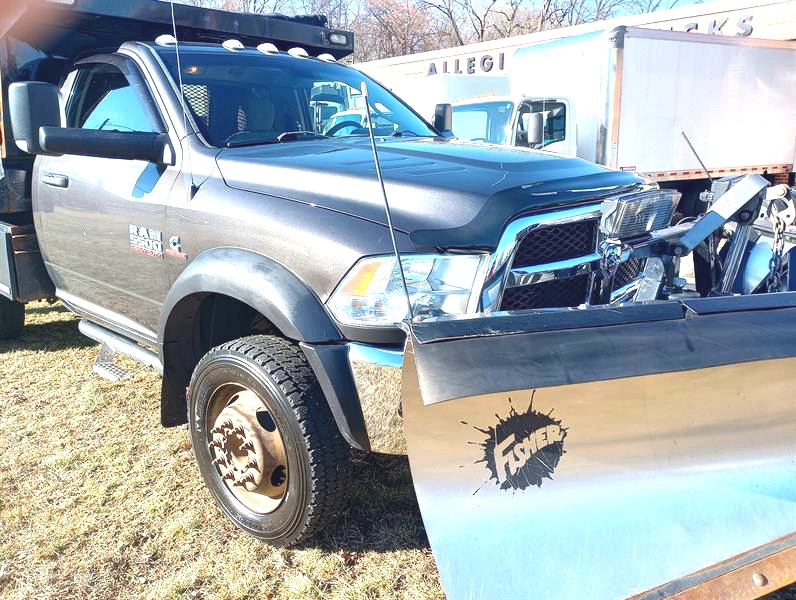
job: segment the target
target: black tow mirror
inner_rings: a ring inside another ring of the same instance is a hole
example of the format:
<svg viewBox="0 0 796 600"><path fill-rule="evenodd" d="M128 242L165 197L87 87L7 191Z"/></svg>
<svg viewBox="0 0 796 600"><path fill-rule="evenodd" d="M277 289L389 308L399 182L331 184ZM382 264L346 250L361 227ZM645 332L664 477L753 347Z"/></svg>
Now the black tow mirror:
<svg viewBox="0 0 796 600"><path fill-rule="evenodd" d="M527 128L528 136L528 142L530 147L539 146L543 143L544 129L544 121L542 113L534 112L529 115Z"/></svg>
<svg viewBox="0 0 796 600"><path fill-rule="evenodd" d="M40 131L40 144L46 153L58 155L74 155L113 159L144 161L162 165L175 165L175 156L166 133L157 133L119 132L53 127L43 127Z"/></svg>
<svg viewBox="0 0 796 600"><path fill-rule="evenodd" d="M445 137L451 137L451 135L445 135L450 133L452 128L452 104L437 104L435 108L434 120L433 124L435 129Z"/></svg>
<svg viewBox="0 0 796 600"><path fill-rule="evenodd" d="M23 82L10 84L9 89L9 103L11 127L15 143L20 150L28 153L37 155L47 153L40 145L39 133L42 127L59 127L61 123L60 95L58 89L52 84L40 82Z"/></svg>

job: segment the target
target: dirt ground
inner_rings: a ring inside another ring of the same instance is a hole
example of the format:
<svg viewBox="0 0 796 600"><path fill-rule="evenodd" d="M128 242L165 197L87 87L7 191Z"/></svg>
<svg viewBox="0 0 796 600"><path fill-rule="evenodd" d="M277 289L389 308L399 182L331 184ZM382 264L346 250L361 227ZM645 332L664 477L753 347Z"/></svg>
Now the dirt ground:
<svg viewBox="0 0 796 600"><path fill-rule="evenodd" d="M416 503L406 459L369 456L356 459L355 484L348 506L336 526L300 548L287 550L273 548L241 532L224 519L204 487L194 461L186 428L164 429L159 424L159 378L153 371L125 362L132 375L118 383L108 383L90 371L99 346L77 333L77 319L62 307L39 303L28 306L26 335L18 342L0 342L0 598L17 599L215 598L302 599L444 599ZM796 600L796 588L768 597L772 600Z"/></svg>

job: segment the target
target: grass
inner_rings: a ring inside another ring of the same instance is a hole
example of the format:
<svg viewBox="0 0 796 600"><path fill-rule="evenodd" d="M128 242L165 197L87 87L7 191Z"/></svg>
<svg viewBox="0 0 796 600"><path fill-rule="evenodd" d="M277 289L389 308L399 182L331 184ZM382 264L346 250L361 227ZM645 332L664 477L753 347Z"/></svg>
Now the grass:
<svg viewBox="0 0 796 600"><path fill-rule="evenodd" d="M132 374L118 383L106 382L90 370L99 348L77 332L77 319L60 306L37 303L28 306L25 337L15 342L0 342L0 598L82 599L129 598L233 599L238 598L308 599L440 599L443 595L417 507L406 459L371 456L356 459L356 481L348 507L335 526L299 549L275 549L235 529L222 516L202 484L185 428L165 429L159 425L159 376L133 362L122 363ZM356 555L350 566L341 561L340 555Z"/></svg>

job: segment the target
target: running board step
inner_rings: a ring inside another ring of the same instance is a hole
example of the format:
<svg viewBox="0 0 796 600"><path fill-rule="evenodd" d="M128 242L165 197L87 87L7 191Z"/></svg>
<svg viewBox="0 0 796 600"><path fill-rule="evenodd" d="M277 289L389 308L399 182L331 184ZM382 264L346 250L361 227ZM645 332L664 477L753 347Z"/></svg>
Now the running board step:
<svg viewBox="0 0 796 600"><path fill-rule="evenodd" d="M153 368L162 375L163 370L162 363L157 355L130 340L95 323L82 319L79 323L79 331L84 335L100 343L101 347L98 357L91 370L109 381L116 382L128 375L127 371L115 363L115 354L118 353L129 357L145 365Z"/></svg>
<svg viewBox="0 0 796 600"><path fill-rule="evenodd" d="M129 372L118 365L114 362L115 354L107 345L103 344L100 349L99 354L92 368L94 372L109 381L116 382L127 376Z"/></svg>

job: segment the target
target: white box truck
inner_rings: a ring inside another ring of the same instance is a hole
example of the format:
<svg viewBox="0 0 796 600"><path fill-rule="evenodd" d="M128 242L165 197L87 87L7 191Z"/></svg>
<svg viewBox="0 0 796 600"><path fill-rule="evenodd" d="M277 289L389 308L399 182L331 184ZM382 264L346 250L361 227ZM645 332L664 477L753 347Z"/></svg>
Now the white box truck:
<svg viewBox="0 0 796 600"><path fill-rule="evenodd" d="M777 183L792 182L796 149L796 43L623 27L604 32L595 32L520 48L513 58L509 96L472 99L454 104L453 131L459 138L500 144L528 146L578 156L615 169L635 171L691 196L704 188L705 173L677 126L684 130L713 177L749 173L770 175ZM527 131L534 128L533 112L542 114L542 131Z"/></svg>

